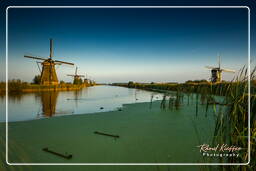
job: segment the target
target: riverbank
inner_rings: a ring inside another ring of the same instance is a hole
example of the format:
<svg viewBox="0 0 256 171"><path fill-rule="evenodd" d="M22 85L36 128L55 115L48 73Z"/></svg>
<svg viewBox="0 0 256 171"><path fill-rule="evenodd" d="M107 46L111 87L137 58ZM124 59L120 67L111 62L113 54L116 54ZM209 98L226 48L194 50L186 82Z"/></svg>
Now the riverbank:
<svg viewBox="0 0 256 171"><path fill-rule="evenodd" d="M85 115L75 115L49 118L30 121L18 122L9 123L8 131L9 135L9 162L14 163L70 163L144 163L188 163L206 162L201 155L197 146L204 142L210 144L214 126L213 115L210 113L206 118L203 106L197 116L193 111L194 105L185 106L178 110L164 110L160 108L160 101L154 101L150 108L150 103L141 103L124 105L121 111L116 111ZM69 160L53 155L41 150L45 147L64 154L72 154L73 158ZM94 134L95 131L118 135L121 138L114 138L102 135ZM2 129L5 123L0 123Z"/></svg>
<svg viewBox="0 0 256 171"><path fill-rule="evenodd" d="M175 92L190 93L208 94L211 95L226 96L226 92L229 91L230 87L239 87L243 88L247 86L248 82L247 80L242 80L244 81L224 82L218 83L202 82L196 83L198 82L178 83L139 83L135 82L121 83L114 83L110 85L115 86L117 86L129 88L133 88L150 91L162 93L169 93L175 91ZM251 80L250 83L252 91L252 92L256 92L256 80Z"/></svg>
<svg viewBox="0 0 256 171"><path fill-rule="evenodd" d="M18 80L13 80L8 83L8 92L11 93L24 93L33 92L52 91L68 91L79 90L85 87L90 87L95 85L97 84L77 84L65 83L61 83L57 85L43 85L35 84L24 82L22 82ZM6 93L6 84L5 82L1 82L0 85L0 95L5 95Z"/></svg>

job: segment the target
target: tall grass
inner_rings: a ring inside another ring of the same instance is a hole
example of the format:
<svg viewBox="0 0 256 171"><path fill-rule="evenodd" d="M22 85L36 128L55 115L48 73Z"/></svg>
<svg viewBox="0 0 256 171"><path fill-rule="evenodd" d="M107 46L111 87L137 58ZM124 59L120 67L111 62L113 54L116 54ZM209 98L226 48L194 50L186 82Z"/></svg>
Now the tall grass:
<svg viewBox="0 0 256 171"><path fill-rule="evenodd" d="M250 141L249 143L251 147L251 158L250 165L247 167L240 168L236 166L219 166L219 170L237 170L238 168L241 170L253 170L256 166L256 143L256 89L255 78L256 66L249 75L251 76L248 79L248 70L244 67L237 76L230 83L210 84L211 85L203 84L191 85L187 87L183 84L180 89L189 95L191 93L196 93L196 115L198 111L199 96L200 96L201 104L206 104L206 114L208 109L209 105L213 105L214 110L215 112L216 120L214 133L214 137L212 143L213 145L222 144L234 145L243 148L238 158L232 158L232 157L225 159L220 158L218 162L237 163L247 163L249 158L248 145L248 141L249 125L248 120L250 115ZM216 99L215 95L222 96L221 101ZM249 100L250 102L250 112L249 109Z"/></svg>
<svg viewBox="0 0 256 171"><path fill-rule="evenodd" d="M256 96L255 73L256 67L250 74L250 78L247 77L248 73L247 69L243 68L240 73L232 82L233 83L228 84L223 87L217 87L215 91L217 91L225 97L223 103L225 104L226 110L225 112L221 111L222 107L220 109L216 123L215 133L215 137L212 143L226 143L244 148L241 154L238 159L228 158L226 162L235 163L233 162L247 163L249 156L248 158L249 153L247 153L248 145L248 132L250 131L250 135L251 157L251 161L249 166L239 170L253 170L256 166L256 160L255 162L256 154L255 138L256 136ZM225 167L220 167L221 170L236 170L239 168L236 166L229 166ZM248 115L249 111L250 113L250 129L249 131ZM250 100L250 111L248 105ZM251 83L251 87L249 87L249 83ZM250 89L250 94L248 93Z"/></svg>
<svg viewBox="0 0 256 171"><path fill-rule="evenodd" d="M191 82L182 84L146 84L136 83L124 84L118 85L126 87L136 88L153 91L162 92L165 94L161 103L161 108L166 108L165 104L167 101L167 97L169 97L169 108L171 109L175 108L178 109L183 102L183 96L187 95L187 104L189 104L191 99L195 96L196 104L196 115L198 112L198 103L205 104L205 111L206 115L210 105L214 108L215 117L216 121L215 125L214 136L212 144L225 144L238 146L244 148L238 158L234 158L220 159L219 162L238 163L247 163L249 158L248 146L248 139L249 141L248 133L250 132L250 152L251 160L249 166L240 168L237 166L219 166L217 170L237 170L238 168L241 170L253 170L256 166L256 89L256 75L255 77L256 67L251 71L248 71L244 66L240 71L238 75L231 82L215 83L216 84L206 82L202 83L195 83ZM248 122L249 117L248 112L250 112L250 130ZM250 111L248 104L250 100ZM216 98L217 96L221 96L221 98ZM248 79L248 72L250 73ZM176 94L173 93L174 90Z"/></svg>

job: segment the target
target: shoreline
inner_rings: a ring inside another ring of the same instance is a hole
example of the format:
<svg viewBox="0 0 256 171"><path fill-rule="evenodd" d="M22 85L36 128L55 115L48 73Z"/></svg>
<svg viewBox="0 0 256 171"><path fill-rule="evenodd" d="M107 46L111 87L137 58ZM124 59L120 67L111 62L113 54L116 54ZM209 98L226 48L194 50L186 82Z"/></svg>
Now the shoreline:
<svg viewBox="0 0 256 171"><path fill-rule="evenodd" d="M50 86L32 85L30 85L26 88L21 88L17 90L8 90L8 94L12 94L29 93L38 92L55 91L69 91L80 90L84 88L95 86L98 86L96 85L68 85L62 86L64 85ZM5 96L6 94L6 89L0 89L0 96Z"/></svg>

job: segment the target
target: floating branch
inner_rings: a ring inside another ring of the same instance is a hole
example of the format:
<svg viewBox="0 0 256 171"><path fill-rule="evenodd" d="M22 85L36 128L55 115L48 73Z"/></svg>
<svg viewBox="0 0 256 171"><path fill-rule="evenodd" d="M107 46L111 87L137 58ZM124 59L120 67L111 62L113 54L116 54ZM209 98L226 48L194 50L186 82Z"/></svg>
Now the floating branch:
<svg viewBox="0 0 256 171"><path fill-rule="evenodd" d="M47 148L43 148L42 150L50 153L58 156L61 157L68 159L71 159L72 157L72 155L67 155L61 154L57 152L55 152L51 150L50 150Z"/></svg>
<svg viewBox="0 0 256 171"><path fill-rule="evenodd" d="M116 138L120 138L120 136L118 135L113 135L105 133L103 133L95 131L94 133L96 134L108 136Z"/></svg>

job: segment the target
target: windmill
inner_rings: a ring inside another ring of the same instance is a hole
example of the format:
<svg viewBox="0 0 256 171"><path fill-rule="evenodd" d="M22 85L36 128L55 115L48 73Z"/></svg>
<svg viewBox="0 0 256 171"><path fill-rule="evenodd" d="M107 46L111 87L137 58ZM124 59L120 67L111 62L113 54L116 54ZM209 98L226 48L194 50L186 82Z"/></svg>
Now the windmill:
<svg viewBox="0 0 256 171"><path fill-rule="evenodd" d="M95 85L95 81L93 80L91 76L87 78L89 79L87 80L88 84L92 86L93 85Z"/></svg>
<svg viewBox="0 0 256 171"><path fill-rule="evenodd" d="M44 62L36 62L38 63L36 64L41 63L42 67L41 74L40 84L45 85L56 85L58 84L58 80L55 68L55 65L67 64L68 65L74 65L73 63L56 60L54 60L52 59L53 55L53 41L54 40L50 39L50 56L47 58L36 57L27 55L23 55L25 56L23 57L30 58L38 60L42 60Z"/></svg>
<svg viewBox="0 0 256 171"><path fill-rule="evenodd" d="M89 81L87 73L86 76L84 80L84 84L87 85L89 85Z"/></svg>
<svg viewBox="0 0 256 171"><path fill-rule="evenodd" d="M207 69L211 69L211 82L215 83L223 81L222 80L222 72L229 72L234 73L235 71L236 70L225 69L221 68L221 60L219 55L218 60L218 67L216 67L206 66Z"/></svg>
<svg viewBox="0 0 256 171"><path fill-rule="evenodd" d="M68 74L67 76L69 76L74 77L73 84L78 84L79 82L83 83L82 82L81 77L86 77L83 75L78 75L77 73L77 69L78 69L76 66L75 74L73 75ZM81 80L81 81L80 81L80 80Z"/></svg>

